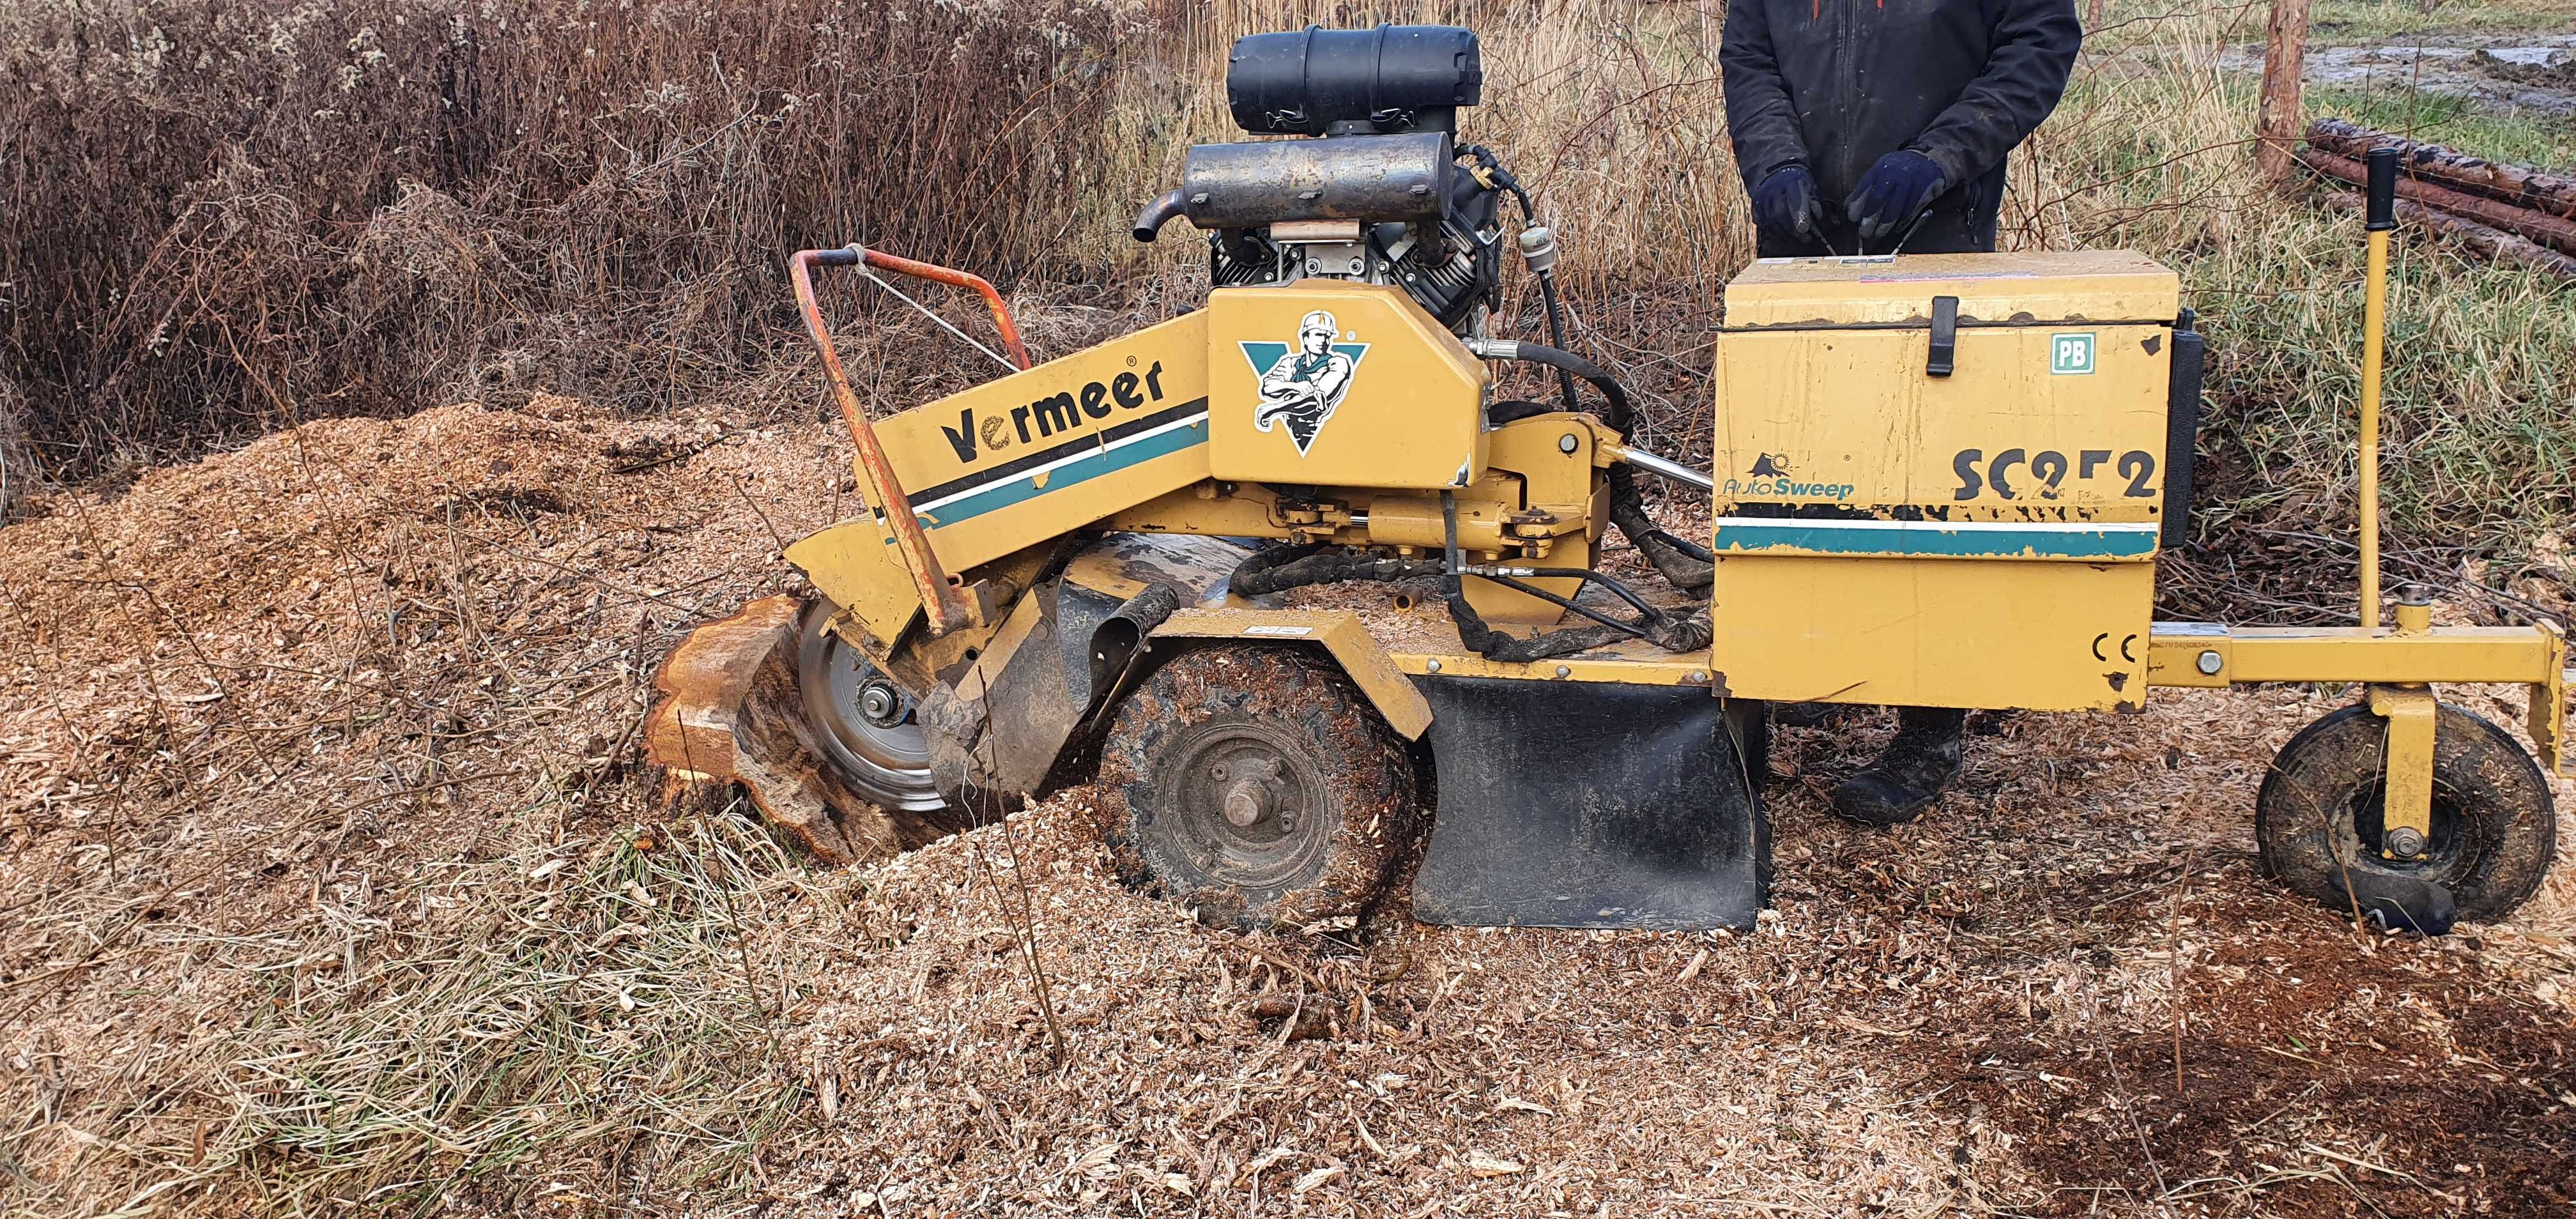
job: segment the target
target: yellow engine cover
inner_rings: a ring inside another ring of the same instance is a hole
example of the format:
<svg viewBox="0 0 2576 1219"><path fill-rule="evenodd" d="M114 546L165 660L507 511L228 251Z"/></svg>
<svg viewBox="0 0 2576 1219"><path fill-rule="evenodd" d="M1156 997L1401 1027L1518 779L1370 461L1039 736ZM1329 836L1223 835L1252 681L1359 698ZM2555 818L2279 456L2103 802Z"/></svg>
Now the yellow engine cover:
<svg viewBox="0 0 2576 1219"><path fill-rule="evenodd" d="M2168 396L2179 287L2175 273L2133 252L2079 252L1758 262L1730 284L1717 358L1714 618L1725 686L1738 696L1962 707L2101 708L2141 702L2167 451ZM1936 358L1936 337L1949 348L1946 373Z"/></svg>
<svg viewBox="0 0 2576 1219"><path fill-rule="evenodd" d="M1488 454L1481 407L1489 375L1481 361L1395 287L1308 279L1283 287L1215 289L1208 302L1209 470L1218 479L1279 484L1411 489L1467 488L1484 474Z"/></svg>

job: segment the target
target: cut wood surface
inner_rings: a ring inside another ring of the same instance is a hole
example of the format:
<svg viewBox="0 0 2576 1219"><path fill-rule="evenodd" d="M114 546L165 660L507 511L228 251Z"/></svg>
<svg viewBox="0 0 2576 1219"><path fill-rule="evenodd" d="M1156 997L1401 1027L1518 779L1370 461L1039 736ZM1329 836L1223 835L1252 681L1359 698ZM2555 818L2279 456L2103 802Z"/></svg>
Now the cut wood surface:
<svg viewBox="0 0 2576 1219"><path fill-rule="evenodd" d="M2560 218L2576 220L2576 178L2525 165L2487 161L2441 146L2363 127L2338 119L2319 119L2308 127L2305 137L2310 146L2360 161L2374 148L2392 148L2400 153L2401 174L2427 183L2479 195Z"/></svg>
<svg viewBox="0 0 2576 1219"><path fill-rule="evenodd" d="M660 697L645 726L647 755L666 770L671 795L695 784L741 784L765 818L825 862L836 864L881 859L963 828L961 820L876 806L852 790L823 760L822 750L802 712L796 672L798 597L781 595L753 600L736 614L696 630L664 660L653 681Z"/></svg>
<svg viewBox="0 0 2576 1219"><path fill-rule="evenodd" d="M2402 176L2395 185L2401 198L2472 220L2489 227L2511 233L2567 253L2576 254L2576 222ZM2354 159L2311 147L2298 150L2298 159L2315 170L2354 185L2366 185L2367 167Z"/></svg>
<svg viewBox="0 0 2576 1219"><path fill-rule="evenodd" d="M2543 270L2576 282L2576 258L2508 233L2401 198L2395 204L2395 215L2406 223L2418 225L2466 244L2489 258ZM2364 211L2364 201L2360 193L2335 191L2323 197L2328 206L2355 212Z"/></svg>

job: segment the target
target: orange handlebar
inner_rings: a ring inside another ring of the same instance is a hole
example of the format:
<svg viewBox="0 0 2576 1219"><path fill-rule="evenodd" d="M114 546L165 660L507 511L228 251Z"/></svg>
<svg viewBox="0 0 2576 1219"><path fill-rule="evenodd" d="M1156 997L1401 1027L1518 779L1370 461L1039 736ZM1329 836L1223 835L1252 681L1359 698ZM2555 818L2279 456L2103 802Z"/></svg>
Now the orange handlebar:
<svg viewBox="0 0 2576 1219"><path fill-rule="evenodd" d="M967 625L972 616L953 578L944 572L850 382L821 315L811 276L815 267L864 265L977 290L992 310L1009 351L1023 370L1030 365L1024 345L1003 301L989 282L969 273L852 247L843 249L798 251L788 262L795 295L813 341L819 351L840 412L857 448L859 471L867 483L869 502L885 514L899 555L912 576L933 638Z"/></svg>

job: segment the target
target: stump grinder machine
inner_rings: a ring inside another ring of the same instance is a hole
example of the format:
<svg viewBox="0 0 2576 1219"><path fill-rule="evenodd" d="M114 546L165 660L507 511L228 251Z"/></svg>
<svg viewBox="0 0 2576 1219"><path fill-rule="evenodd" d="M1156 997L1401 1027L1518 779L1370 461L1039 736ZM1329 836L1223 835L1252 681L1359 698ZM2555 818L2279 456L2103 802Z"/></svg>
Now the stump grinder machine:
<svg viewBox="0 0 2576 1219"><path fill-rule="evenodd" d="M1620 379L1568 349L1553 277L1554 237L1495 154L1457 137L1482 81L1473 32L1424 26L1258 34L1234 44L1226 85L1234 121L1263 140L1192 147L1179 183L1135 220L1139 242L1181 218L1204 234L1211 283L1203 308L1032 367L1003 301L983 279L856 246L795 254L790 272L852 441L865 510L787 548L817 595L766 600L691 637L666 664L649 746L679 778L744 782L769 817L830 859L882 855L1065 783L1094 782L1101 830L1124 880L1227 924L1308 926L1365 916L1408 879L1414 917L1449 924L1648 929L1749 926L1766 901L1769 837L1760 795L1771 705L1786 701L2078 712L2137 711L2153 688L2351 682L2362 696L2294 737L2263 780L2256 816L2263 866L2297 893L2402 921L2495 920L2534 893L2555 851L2551 790L2535 760L2500 727L2434 696L2434 682L2528 686L2530 735L2551 770L2562 766L2564 640L2553 627L2433 627L2423 589L2403 587L2384 623L2377 565L2375 431L2390 174L2373 191L2360 476L2363 567L2357 623L2283 628L2152 621L2158 552L2184 535L2204 354L2174 271L2123 251L1762 260L1728 283L1714 352L1713 476L1645 452ZM813 295L813 272L841 268L938 280L983 294L1007 374L882 419L867 416ZM1641 503L1639 474L1707 490L1715 524L1687 539L1659 528ZM1513 246L1545 303L1546 342L1497 333L1504 246ZM1499 398L1495 367L1536 364L1543 401Z"/></svg>

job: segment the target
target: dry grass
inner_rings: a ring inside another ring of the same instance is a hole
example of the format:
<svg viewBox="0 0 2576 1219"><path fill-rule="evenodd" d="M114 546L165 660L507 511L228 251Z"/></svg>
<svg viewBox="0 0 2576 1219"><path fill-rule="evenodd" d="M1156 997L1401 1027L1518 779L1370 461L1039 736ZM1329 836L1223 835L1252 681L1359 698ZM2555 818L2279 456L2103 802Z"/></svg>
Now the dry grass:
<svg viewBox="0 0 2576 1219"><path fill-rule="evenodd" d="M27 88L0 92L0 149L30 172L0 181L0 280L28 455L60 476L118 475L159 452L225 442L315 415L402 412L425 400L509 400L550 389L636 413L664 412L796 354L776 266L784 250L857 238L986 271L1022 298L1159 313L1194 301L1197 250L1183 240L1136 248L1120 222L1173 174L1186 143L1231 137L1220 100L1224 47L1243 30L1390 19L1462 20L1484 32L1490 83L1467 134L1504 150L1563 232L1565 272L1587 345L1645 377L1669 363L1698 374L1718 286L1750 253L1715 80L1721 6L1616 0L1541 6L1475 0L1403 5L1111 0L711 7L701 3L303 6L281 13L228 0L77 6L23 0L0 8L0 63ZM2261 559L2260 529L2310 529L2348 515L2360 247L2344 214L2256 199L2247 172L2252 91L2219 67L2222 48L2259 35L2259 5L2113 5L2056 120L2017 157L2004 231L2014 246L2135 245L2179 265L2214 340L2206 538L2232 557ZM2398 265L2390 501L2401 542L2466 540L2517 569L2567 523L2576 427L2576 316L2559 285L2410 241ZM2569 145L2544 119L2508 119L2457 130L2470 149L2508 156ZM1659 444L1694 450L1704 390L1677 384L1653 415ZM2511 4L2451 0L2440 13L2521 19ZM883 367L897 381L948 363L931 353ZM2327 96L2328 109L2383 107L2386 94Z"/></svg>
<svg viewBox="0 0 2576 1219"><path fill-rule="evenodd" d="M334 413L409 412L441 390L531 407L306 424L198 463L38 497L0 548L0 1113L0 1215L200 1214L1673 1213L2563 1213L2576 1087L2565 1049L2576 977L2576 882L2566 870L2514 925L2436 944L2355 938L2255 876L2246 816L2261 761L2330 691L2174 696L2137 718L2017 718L1976 739L1969 782L1923 825L1886 835L1833 823L1817 795L1878 729L1794 736L1776 798L1781 914L1756 937L1486 935L1395 925L1358 947L1204 933L1106 880L1071 795L1015 822L1020 869L988 829L887 868L813 874L725 807L666 812L642 789L631 741L651 663L684 627L780 583L774 544L836 518L847 468L778 307L778 252L859 235L996 271L1051 354L1196 300L1187 249L1140 255L1117 232L1191 139L1222 136L1213 65L1240 29L1380 16L1375 7L1071 5L869 7L247 7L0 7L0 62L32 88L0 96L4 180L9 343L35 450L54 471ZM2334 213L2255 199L2244 182L2249 97L2215 67L2242 6L2119 7L2059 119L2018 162L2005 223L2020 244L2138 244L2182 266L2220 352L2205 529L2246 565L2282 565L2281 601L2322 600L2340 531L2358 251ZM1493 83L1472 134L1506 148L1564 230L1584 341L1637 381L1662 448L1701 444L1713 288L1747 253L1714 90L1709 5L1489 3L1422 7L1484 28ZM2403 531L2509 548L2420 559L2539 603L2458 613L2547 612L2569 500L2576 320L2561 289L2405 244L2391 494ZM933 335L860 311L844 348L898 407L958 376ZM1000 898L1025 882L1074 1061L1050 1062ZM1332 1004L1345 1035L1305 1041L1252 1006L1305 993ZM577 384L595 407L530 393Z"/></svg>

